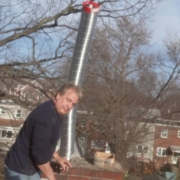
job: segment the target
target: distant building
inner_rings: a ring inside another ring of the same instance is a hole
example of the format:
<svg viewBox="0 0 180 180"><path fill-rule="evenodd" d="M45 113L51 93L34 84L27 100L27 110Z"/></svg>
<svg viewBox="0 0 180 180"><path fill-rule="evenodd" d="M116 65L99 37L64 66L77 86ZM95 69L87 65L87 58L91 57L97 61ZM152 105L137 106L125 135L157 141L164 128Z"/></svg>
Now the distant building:
<svg viewBox="0 0 180 180"><path fill-rule="evenodd" d="M168 163L171 164L177 164L180 156L180 121L162 119L159 111L155 109L146 110L141 108L140 111L133 111L133 114L126 116L127 120L127 124L125 124L126 131L125 129L124 133L127 133L133 131L134 139L138 138L136 142L132 141L132 145L129 150L127 154L127 158L134 157L140 162L149 163L154 164L157 169L159 169L164 165ZM79 124L80 124L79 128L81 128L83 133L84 130L91 135L87 136L84 140L85 148L86 153L93 153L96 151L106 151L106 147L108 144L108 138L106 138L100 130L102 125L98 121L94 123L88 122L82 120ZM113 128L109 126L108 129ZM81 135L78 136L82 139Z"/></svg>
<svg viewBox="0 0 180 180"><path fill-rule="evenodd" d="M28 114L29 114L29 110L26 109L20 106L13 103L14 102L5 101L3 102L1 102L0 105L0 119L6 119L10 120L8 119L15 120L25 120Z"/></svg>
<svg viewBox="0 0 180 180"><path fill-rule="evenodd" d="M16 138L16 137L20 130L24 122L25 121L20 120L16 120L4 119L0 119L0 145L1 143L0 148L0 150L3 150L3 148L8 147L10 147L14 142Z"/></svg>
<svg viewBox="0 0 180 180"><path fill-rule="evenodd" d="M5 146L10 147L14 142L19 131L30 112L31 111L21 106L16 104L13 100L13 98L8 100L6 96L6 98L1 100L0 105L0 143L1 143L0 147L1 149ZM24 103L22 102L26 102L27 106L32 103L33 104L39 104L48 99L44 97L43 93L38 90L38 88L40 89L42 87L34 80L26 84L30 83L34 86L33 87L29 85L13 85L9 88L4 86L4 90L7 91L10 97L17 97L18 101ZM36 89L35 87L39 87Z"/></svg>
<svg viewBox="0 0 180 180"><path fill-rule="evenodd" d="M168 163L171 164L177 164L180 156L180 123L179 121L169 120L162 120L156 124L155 128L154 153L154 159L156 167L157 168L159 169L160 168L164 165Z"/></svg>

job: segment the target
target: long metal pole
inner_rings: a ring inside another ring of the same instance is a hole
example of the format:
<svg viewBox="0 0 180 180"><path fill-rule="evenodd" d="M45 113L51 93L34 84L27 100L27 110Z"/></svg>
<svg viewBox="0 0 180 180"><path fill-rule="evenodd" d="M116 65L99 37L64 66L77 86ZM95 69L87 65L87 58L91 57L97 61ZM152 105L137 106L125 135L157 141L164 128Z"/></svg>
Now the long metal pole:
<svg viewBox="0 0 180 180"><path fill-rule="evenodd" d="M87 1L83 3L83 11L82 9L81 19L78 31L78 34L75 47L72 63L69 77L69 81L73 81L77 85L82 86L83 81L85 72L86 64L87 66L88 56L89 52L95 27L95 25L99 10L99 5L96 3L91 1ZM61 142L60 154L70 160L72 155L74 152L75 135L76 121L76 117L77 113L76 112L78 107L77 106L64 118L63 123Z"/></svg>

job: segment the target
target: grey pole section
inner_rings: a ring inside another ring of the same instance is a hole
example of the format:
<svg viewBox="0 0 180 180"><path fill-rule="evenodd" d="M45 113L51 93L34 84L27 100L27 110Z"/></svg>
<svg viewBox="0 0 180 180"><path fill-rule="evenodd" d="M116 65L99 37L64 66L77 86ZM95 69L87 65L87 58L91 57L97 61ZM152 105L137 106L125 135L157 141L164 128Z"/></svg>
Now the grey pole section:
<svg viewBox="0 0 180 180"><path fill-rule="evenodd" d="M76 85L82 86L83 81L85 72L85 69L87 64L89 51L94 31L95 27L95 25L99 10L99 5L96 3L91 1L87 1L83 3L83 9L81 15L81 19L78 31L74 53L69 77L69 81L73 81ZM72 110L71 110L69 114L65 116L63 122L62 126L63 126L61 134L62 134L61 139L60 152L61 156L65 156L69 161L74 152L75 136L76 120L77 110L77 106Z"/></svg>

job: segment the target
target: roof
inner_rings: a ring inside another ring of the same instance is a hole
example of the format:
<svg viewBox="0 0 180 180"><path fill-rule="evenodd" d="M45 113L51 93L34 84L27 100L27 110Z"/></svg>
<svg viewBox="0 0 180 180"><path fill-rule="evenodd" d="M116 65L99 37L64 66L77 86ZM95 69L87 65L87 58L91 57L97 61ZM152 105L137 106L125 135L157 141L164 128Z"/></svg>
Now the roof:
<svg viewBox="0 0 180 180"><path fill-rule="evenodd" d="M172 145L171 144L170 149L172 152L180 153L180 146L177 146Z"/></svg>
<svg viewBox="0 0 180 180"><path fill-rule="evenodd" d="M13 127L19 127L25 122L22 120L16 120L4 119L0 119L0 126Z"/></svg>

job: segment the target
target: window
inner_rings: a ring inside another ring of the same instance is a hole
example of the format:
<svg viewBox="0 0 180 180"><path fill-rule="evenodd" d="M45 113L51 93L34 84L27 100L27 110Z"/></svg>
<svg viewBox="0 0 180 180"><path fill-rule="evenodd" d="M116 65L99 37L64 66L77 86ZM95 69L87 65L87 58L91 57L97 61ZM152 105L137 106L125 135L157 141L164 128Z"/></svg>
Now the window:
<svg viewBox="0 0 180 180"><path fill-rule="evenodd" d="M16 118L20 118L21 116L21 110L16 110L15 118L16 116Z"/></svg>
<svg viewBox="0 0 180 180"><path fill-rule="evenodd" d="M178 130L177 137L180 138L180 130Z"/></svg>
<svg viewBox="0 0 180 180"><path fill-rule="evenodd" d="M166 156L166 148L158 147L157 150L157 156L164 157Z"/></svg>
<svg viewBox="0 0 180 180"><path fill-rule="evenodd" d="M6 113L5 110L6 109L0 108L0 114L5 114Z"/></svg>
<svg viewBox="0 0 180 180"><path fill-rule="evenodd" d="M171 158L171 163L173 164L177 164L179 156L177 155L173 155Z"/></svg>
<svg viewBox="0 0 180 180"><path fill-rule="evenodd" d="M137 153L142 153L147 154L148 152L148 147L146 146L138 145L137 148Z"/></svg>
<svg viewBox="0 0 180 180"><path fill-rule="evenodd" d="M144 154L147 154L148 152L148 147L144 147L143 150Z"/></svg>
<svg viewBox="0 0 180 180"><path fill-rule="evenodd" d="M6 137L6 130L2 130L1 137L4 138Z"/></svg>
<svg viewBox="0 0 180 180"><path fill-rule="evenodd" d="M143 146L139 145L137 147L137 153L142 153L142 147Z"/></svg>
<svg viewBox="0 0 180 180"><path fill-rule="evenodd" d="M6 138L11 139L13 134L14 133L10 130L2 130L1 133L1 138Z"/></svg>
<svg viewBox="0 0 180 180"><path fill-rule="evenodd" d="M162 130L161 133L161 138L167 138L168 136L168 130L166 129L167 130Z"/></svg>

